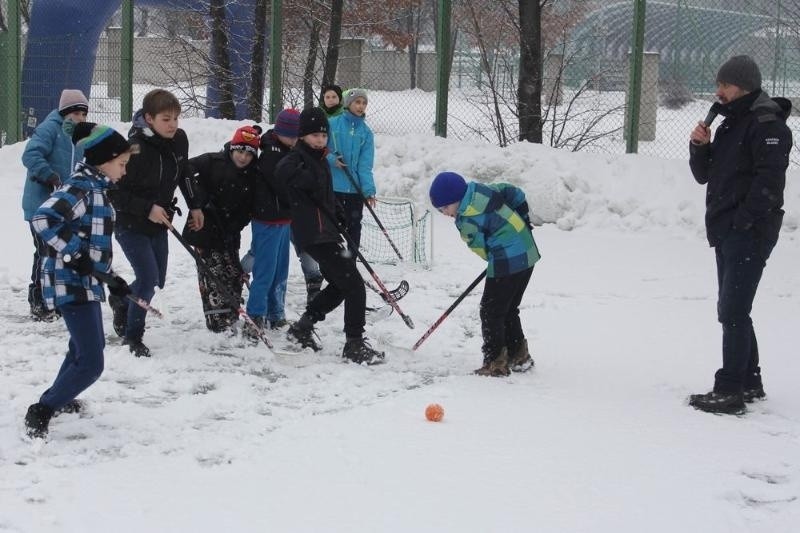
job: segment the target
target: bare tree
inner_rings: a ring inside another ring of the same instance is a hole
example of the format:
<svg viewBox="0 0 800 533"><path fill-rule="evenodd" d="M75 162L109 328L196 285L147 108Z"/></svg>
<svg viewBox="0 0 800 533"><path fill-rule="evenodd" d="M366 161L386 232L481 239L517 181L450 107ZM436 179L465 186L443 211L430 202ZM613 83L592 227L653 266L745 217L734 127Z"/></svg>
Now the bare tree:
<svg viewBox="0 0 800 533"><path fill-rule="evenodd" d="M335 82L338 63L340 39L341 39L343 6L345 0L332 0L331 5L331 12L327 48L322 79L322 85L327 85Z"/></svg>
<svg viewBox="0 0 800 533"><path fill-rule="evenodd" d="M268 32L267 25L268 0L256 0L254 19L254 32L255 36L253 42L250 90L248 94L248 114L254 121L259 122L262 120L263 108L263 97L265 89L266 67L265 49Z"/></svg>
<svg viewBox="0 0 800 533"><path fill-rule="evenodd" d="M320 45L320 35L322 28L322 24L320 20L312 18L308 49L303 77L304 108L313 107L315 103L315 95L313 89L314 74L316 62Z"/></svg>
<svg viewBox="0 0 800 533"><path fill-rule="evenodd" d="M228 31L225 12L225 0L210 0L210 12L212 28L211 35L212 39L213 61L211 69L219 83L219 101L209 104L218 106L222 118L235 119L235 110L232 74L229 53Z"/></svg>
<svg viewBox="0 0 800 533"><path fill-rule="evenodd" d="M519 126L519 140L542 144L541 99L542 81L541 16L542 6L549 0L519 0L519 26L520 48L520 61L517 96L518 100Z"/></svg>

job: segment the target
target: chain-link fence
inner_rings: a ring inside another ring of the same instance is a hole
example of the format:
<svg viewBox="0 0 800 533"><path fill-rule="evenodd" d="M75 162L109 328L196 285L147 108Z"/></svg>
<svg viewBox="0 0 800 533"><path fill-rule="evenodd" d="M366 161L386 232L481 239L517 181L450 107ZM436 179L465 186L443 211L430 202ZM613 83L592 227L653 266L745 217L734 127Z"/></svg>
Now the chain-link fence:
<svg viewBox="0 0 800 533"><path fill-rule="evenodd" d="M145 92L155 87L167 87L181 98L185 116L232 116L266 121L271 89L278 87L279 107L316 105L331 51L327 46L332 15L330 3L302 0L182 1L180 10L172 1L123 4L129 11L108 0L0 0L0 83L3 104L20 100L21 117L8 116L11 105L0 105L0 131L19 121L27 132L52 109L63 87L90 89L91 118L97 121L119 120L138 107ZM703 117L714 95L716 70L725 59L739 53L751 54L762 68L763 88L773 95L794 98L800 77L800 0L650 0L646 4L637 151L665 157L686 157L686 138L694 122ZM542 143L566 149L625 153L629 78L628 67L635 21L635 1L553 0L541 12L542 79L541 98ZM445 3L439 0L385 2L381 11L360 9L367 0L345 2L335 81L345 88L359 86L369 90L368 122L378 134L433 134L437 103L437 14ZM519 138L519 24L516 3L509 0L453 0L446 65L449 69L447 133L450 137L508 145ZM16 66L9 15L17 12L22 60ZM274 8L283 26L279 46L270 46ZM267 74L272 65L280 65L280 83L275 85ZM81 20L79 27L64 24L64 20ZM222 107L230 99L231 111Z"/></svg>

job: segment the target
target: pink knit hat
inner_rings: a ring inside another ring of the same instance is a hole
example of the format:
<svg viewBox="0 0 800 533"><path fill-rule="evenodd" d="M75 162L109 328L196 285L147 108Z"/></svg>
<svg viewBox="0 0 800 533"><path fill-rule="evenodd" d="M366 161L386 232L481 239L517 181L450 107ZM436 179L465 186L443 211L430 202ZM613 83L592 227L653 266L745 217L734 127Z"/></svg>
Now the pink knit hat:
<svg viewBox="0 0 800 533"><path fill-rule="evenodd" d="M60 97L58 110L61 115L64 116L76 111L81 111L88 112L88 100L82 91L74 89L64 89L62 92Z"/></svg>

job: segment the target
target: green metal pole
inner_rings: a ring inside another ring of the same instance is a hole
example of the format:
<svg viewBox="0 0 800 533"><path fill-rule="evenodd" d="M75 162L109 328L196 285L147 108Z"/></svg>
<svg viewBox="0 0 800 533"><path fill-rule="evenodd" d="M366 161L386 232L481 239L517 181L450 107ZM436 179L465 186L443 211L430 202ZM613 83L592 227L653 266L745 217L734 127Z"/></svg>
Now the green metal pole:
<svg viewBox="0 0 800 533"><path fill-rule="evenodd" d="M626 126L626 153L637 153L638 149L639 124L641 97L643 61L646 0L634 0L633 42L630 59L630 73L628 103L628 120Z"/></svg>
<svg viewBox="0 0 800 533"><path fill-rule="evenodd" d="M0 100L0 146L22 140L21 78L21 41L20 0L9 0L7 4L7 31L0 33L0 75L4 78L2 96Z"/></svg>
<svg viewBox="0 0 800 533"><path fill-rule="evenodd" d="M271 19L270 54L269 62L270 64L270 85L269 116L270 122L274 123L283 106L282 93L282 0L272 0L271 7Z"/></svg>
<svg viewBox="0 0 800 533"><path fill-rule="evenodd" d="M125 122L132 121L133 95L133 39L134 35L133 22L133 0L123 0L121 9L122 17L121 44L120 71L121 82L120 103L120 120Z"/></svg>
<svg viewBox="0 0 800 533"><path fill-rule="evenodd" d="M450 26L452 9L450 0L438 0L437 43L436 42L437 62L436 104L435 119L435 136L447 137L447 125L449 82L450 65L446 64L450 58L451 40L451 31Z"/></svg>
<svg viewBox="0 0 800 533"><path fill-rule="evenodd" d="M780 39L781 13L781 0L778 0L777 4L776 19L776 24L773 67L772 72L772 96L776 95L777 80L779 73L780 51L781 37Z"/></svg>

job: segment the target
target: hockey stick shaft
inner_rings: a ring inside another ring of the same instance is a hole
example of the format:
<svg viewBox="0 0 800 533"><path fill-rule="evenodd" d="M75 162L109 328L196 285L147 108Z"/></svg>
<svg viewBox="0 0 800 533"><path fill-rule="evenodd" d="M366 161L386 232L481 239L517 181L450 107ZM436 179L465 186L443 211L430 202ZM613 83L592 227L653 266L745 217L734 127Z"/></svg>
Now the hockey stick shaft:
<svg viewBox="0 0 800 533"><path fill-rule="evenodd" d="M256 324L243 308L238 298L228 290L225 284L213 273L204 260L198 253L182 236L171 223L167 222L166 226L179 242L190 254L194 259L198 267L212 283L214 283L219 291L228 301L242 319L256 331L259 338L268 348L272 349L273 345L262 328Z"/></svg>
<svg viewBox="0 0 800 533"><path fill-rule="evenodd" d="M142 298L134 296L131 294L126 295L126 299L132 302L136 305L158 317L158 318L163 319L164 317L162 312L156 308L152 306ZM93 271L92 274L95 278L104 283L110 287L113 283L113 276L107 273L97 271Z"/></svg>
<svg viewBox="0 0 800 533"><path fill-rule="evenodd" d="M340 227L333 213L317 201L311 198L318 208L334 226L345 239L352 249L354 249L358 258L370 274L378 287L387 303L392 306L405 323L411 330L415 327L410 317L403 312L394 298L380 279L377 274L358 249L350 236L345 229Z"/></svg>
<svg viewBox="0 0 800 533"><path fill-rule="evenodd" d="M363 191L346 165L341 167L340 167L359 194L371 215L391 246L394 251L400 260L404 262L404 260L399 250L389 235L387 230L380 220L365 196ZM341 159L341 154L337 153L337 160Z"/></svg>
<svg viewBox="0 0 800 533"><path fill-rule="evenodd" d="M423 335L412 347L412 351L415 351L438 327L472 290L483 280L487 273L485 269L451 305L443 314Z"/></svg>

